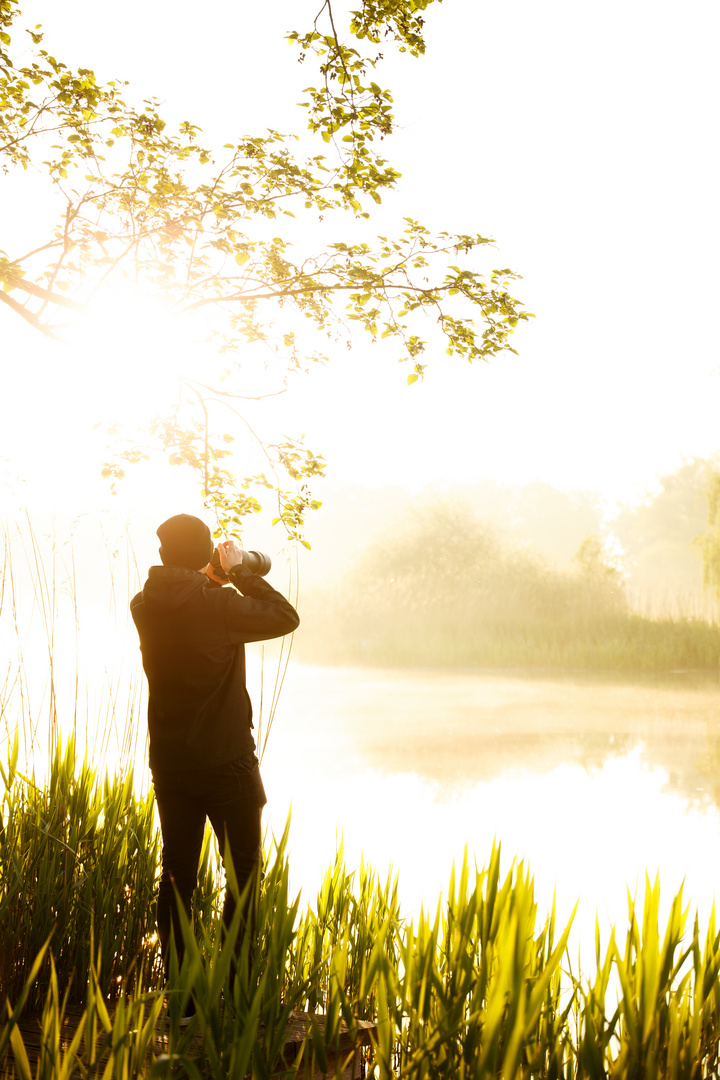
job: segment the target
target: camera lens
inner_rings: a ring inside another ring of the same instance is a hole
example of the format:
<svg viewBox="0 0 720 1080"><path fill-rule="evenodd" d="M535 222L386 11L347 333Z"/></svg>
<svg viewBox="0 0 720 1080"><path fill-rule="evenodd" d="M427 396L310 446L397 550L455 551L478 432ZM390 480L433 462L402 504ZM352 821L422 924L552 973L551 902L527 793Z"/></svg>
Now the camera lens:
<svg viewBox="0 0 720 1080"><path fill-rule="evenodd" d="M267 575L271 568L271 558L267 554L255 551L243 551L243 565L254 574L261 576Z"/></svg>

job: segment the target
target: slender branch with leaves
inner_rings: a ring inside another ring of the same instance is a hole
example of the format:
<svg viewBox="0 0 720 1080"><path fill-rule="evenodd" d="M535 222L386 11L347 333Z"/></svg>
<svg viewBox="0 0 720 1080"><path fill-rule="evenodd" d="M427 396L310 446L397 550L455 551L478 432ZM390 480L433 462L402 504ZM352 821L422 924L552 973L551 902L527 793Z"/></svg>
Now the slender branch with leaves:
<svg viewBox="0 0 720 1080"><path fill-rule="evenodd" d="M433 233L416 219L407 216L397 237L368 238L370 210L400 178L378 149L395 126L392 94L372 78L382 61L379 45L417 57L424 52L423 14L434 0L363 0L359 9L341 17L328 0L311 14L310 29L286 34L300 62L317 67L319 82L305 91L306 133L302 138L269 130L260 136L241 135L219 147L203 144L201 127L187 120L170 130L154 98L135 105L127 99L127 83L101 82L90 68L71 69L45 48L41 27L21 29L18 0L0 0L0 168L31 170L43 178L60 211L53 233L24 252L0 251L0 312L25 320L42 335L63 340L70 320L80 320L122 283L163 301L179 319L200 319L222 368L206 383L180 379L177 406L159 417L143 438L119 448L104 470L116 482L127 464L159 449L194 470L221 527L240 521L256 508L254 477L237 478L228 462L231 433L217 429L217 411L231 404L234 424L243 420L237 405L247 391L245 365L248 348L263 350L277 377L272 393L280 392L289 376L344 350L363 338L396 346L390 355L409 365L408 384L421 380L429 362L445 352L474 362L512 351L511 338L517 324L531 317L509 291L517 275L505 267L481 274L474 256L493 242L479 233ZM264 446L271 468L259 480L280 500L278 517L295 539L301 536L304 513L314 503L307 484L322 471L322 459L293 437L283 437ZM353 240L330 235L331 221L349 228ZM29 35L32 59L13 60L13 51L25 55Z"/></svg>

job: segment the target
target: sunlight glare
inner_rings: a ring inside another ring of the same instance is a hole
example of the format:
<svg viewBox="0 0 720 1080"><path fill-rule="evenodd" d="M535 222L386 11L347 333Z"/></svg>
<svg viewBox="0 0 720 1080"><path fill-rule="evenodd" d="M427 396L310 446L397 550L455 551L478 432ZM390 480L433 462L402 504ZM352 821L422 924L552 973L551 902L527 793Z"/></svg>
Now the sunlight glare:
<svg viewBox="0 0 720 1080"><path fill-rule="evenodd" d="M72 344L82 381L81 404L85 418L100 422L109 421L146 428L156 414L168 411L178 401L182 378L202 378L208 362L207 344L202 340L202 329L188 317L178 314L171 305L136 287L126 285L109 291L91 304L88 314L72 332Z"/></svg>

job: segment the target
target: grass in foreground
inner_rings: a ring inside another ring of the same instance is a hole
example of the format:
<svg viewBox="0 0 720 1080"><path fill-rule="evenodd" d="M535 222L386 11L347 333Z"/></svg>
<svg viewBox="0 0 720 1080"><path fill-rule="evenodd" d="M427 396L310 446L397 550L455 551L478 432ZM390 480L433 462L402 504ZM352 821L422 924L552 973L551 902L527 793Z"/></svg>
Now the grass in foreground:
<svg viewBox="0 0 720 1080"><path fill-rule="evenodd" d="M341 1020L354 1032L359 1018L377 1022L377 1033L366 1062L369 1077L699 1077L717 1074L720 1031L720 940L713 915L704 935L683 906L682 893L673 900L665 927L659 925L660 885L647 883L642 911L631 900L627 929L614 931L604 951L598 935L593 970L577 971L567 948L570 925L556 932L554 914L539 919L531 875L521 863L501 875L499 848L493 848L486 868L471 872L466 862L450 879L446 901L413 923L402 919L395 880L382 884L366 865L348 874L340 852L322 882L315 903L302 910L290 893L284 835L266 860L266 872L257 900L257 947L251 963L246 938L240 947L239 976L231 979L238 923L225 936L220 929L217 855L205 846L195 935L186 927L187 956L167 988L160 986L151 897L159 865L150 798L138 801L125 780L99 782L83 763L76 771L71 744L54 758L48 787L40 789L5 766L0 861L0 917L3 1013L0 1025L0 1057L17 1076L66 1080L71 1074L98 1077L268 1077L277 1069L287 1019L294 1008L325 1018L309 1028L303 1060L324 1069L338 1043ZM18 1022L32 1011L43 1035L36 1061L28 1051ZM73 1000L82 1007L82 1023L70 1044L60 1038L62 1017ZM198 1014L188 1030L179 1028L179 1014L192 993ZM202 1050L191 1040L201 1030ZM295 1075L298 1059L283 1071Z"/></svg>

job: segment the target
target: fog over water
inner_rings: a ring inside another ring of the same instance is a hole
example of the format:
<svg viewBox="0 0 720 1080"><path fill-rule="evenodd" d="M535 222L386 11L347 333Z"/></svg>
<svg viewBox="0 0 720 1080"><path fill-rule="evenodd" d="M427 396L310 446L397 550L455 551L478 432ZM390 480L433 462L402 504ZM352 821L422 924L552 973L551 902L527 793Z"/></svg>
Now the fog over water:
<svg viewBox="0 0 720 1080"><path fill-rule="evenodd" d="M625 920L628 888L642 890L645 872L660 872L665 905L684 880L686 899L706 916L714 897L716 854L720 845L720 691L716 672L669 671L661 676L580 671L397 666L389 656L374 667L308 662L314 631L311 617L302 623L285 676L278 666L279 643L248 647L248 672L260 746L275 713L261 767L269 800L265 818L270 833L281 834L291 806L290 862L293 885L311 902L342 838L350 869L363 857L383 875L397 870L403 909L412 917L423 903L433 910L466 846L471 863L486 864L494 838L501 842L506 872L513 858L526 859L535 877L540 907L547 909L556 890L559 918L566 919L579 899L578 934L590 942L597 910L602 930ZM54 698L60 727L69 734L75 714L78 740L100 771L135 764L138 786L147 786L145 719L146 694L135 633L126 606L156 554L153 531L135 530L137 551L120 538L101 543L86 521L71 540L37 533L39 564L26 528L6 534L12 556L12 587L7 573L0 634L8 671L2 693L2 755L16 730L33 746L29 764L41 775L47 751L47 725ZM337 546L352 549L341 506L332 529L312 553L320 561ZM284 591L292 581L280 552L275 555L271 582ZM394 545L389 500L380 531L391 549ZM262 547L265 538L259 529L248 546ZM587 500L578 504L583 521L592 509ZM408 633L416 631L414 615L406 611ZM300 595L301 617L313 585ZM370 588L369 576L359 575L358 589Z"/></svg>

